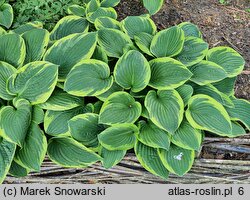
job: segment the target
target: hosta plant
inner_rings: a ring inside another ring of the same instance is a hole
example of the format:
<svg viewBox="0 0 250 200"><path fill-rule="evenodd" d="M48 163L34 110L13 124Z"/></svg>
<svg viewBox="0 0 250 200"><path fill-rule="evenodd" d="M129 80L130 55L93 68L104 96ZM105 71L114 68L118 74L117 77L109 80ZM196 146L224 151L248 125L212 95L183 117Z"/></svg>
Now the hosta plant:
<svg viewBox="0 0 250 200"><path fill-rule="evenodd" d="M101 162L106 169L119 163L128 151L134 151L141 165L150 172L167 180L169 172L182 176L192 167L196 152L200 150L205 133L228 137L244 135L250 128L250 102L234 97L234 85L236 77L243 70L244 60L236 51L228 47L216 47L209 49L208 45L202 38L201 32L194 24L187 22L159 31L148 15L130 16L121 21L116 20L117 15L113 7L118 1L104 1L90 0L85 9L78 6L69 7L71 15L61 19L50 32L30 22L15 29L0 32L0 101L1 105L0 116L0 181L2 182L7 174L21 178L32 171L38 171L46 154L55 163L65 167L85 168L96 162Z"/></svg>

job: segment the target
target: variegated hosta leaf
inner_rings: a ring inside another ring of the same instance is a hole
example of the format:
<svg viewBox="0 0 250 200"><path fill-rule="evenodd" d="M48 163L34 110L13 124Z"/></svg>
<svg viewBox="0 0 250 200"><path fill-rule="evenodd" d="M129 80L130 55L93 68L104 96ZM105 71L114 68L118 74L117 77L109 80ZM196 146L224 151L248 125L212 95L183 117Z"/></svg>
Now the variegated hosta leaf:
<svg viewBox="0 0 250 200"><path fill-rule="evenodd" d="M227 135L227 137L231 137L232 138L242 136L247 134L245 129L238 123L235 121L231 121L232 125L232 133L231 135Z"/></svg>
<svg viewBox="0 0 250 200"><path fill-rule="evenodd" d="M234 88L236 80L237 77L233 77L231 78L226 78L218 82L213 83L212 85L218 89L218 90L226 95L230 96L234 95Z"/></svg>
<svg viewBox="0 0 250 200"><path fill-rule="evenodd" d="M195 150L199 151L200 149L201 144L202 140L202 135L201 131L192 127L189 122L185 119L184 119L181 124L180 126L174 134L172 138L171 137L171 142L178 146L183 148L186 149Z"/></svg>
<svg viewBox="0 0 250 200"><path fill-rule="evenodd" d="M233 97L231 99L234 105L235 106L230 108L226 107L226 109L227 111L232 120L236 120L240 121L246 126L249 131L250 129L250 102L246 100L242 99L237 99Z"/></svg>
<svg viewBox="0 0 250 200"><path fill-rule="evenodd" d="M28 175L29 171L28 169L23 167L17 163L13 160L12 161L8 174L10 174L10 175L15 177L18 178L24 177Z"/></svg>
<svg viewBox="0 0 250 200"><path fill-rule="evenodd" d="M0 185L3 182L8 172L15 153L16 145L7 141L4 139L0 137Z"/></svg>
<svg viewBox="0 0 250 200"><path fill-rule="evenodd" d="M105 28L110 28L120 30L120 22L112 18L108 17L98 17L95 21L94 23L95 27L97 30Z"/></svg>
<svg viewBox="0 0 250 200"><path fill-rule="evenodd" d="M169 89L173 89L178 87L182 85L188 80L191 78L192 74L187 68L187 67L180 62L171 58L164 57L166 58L158 58L154 59L149 62L151 69L151 78L149 83L149 87L150 86L156 89L162 90Z"/></svg>
<svg viewBox="0 0 250 200"><path fill-rule="evenodd" d="M226 136L232 134L232 126L229 115L223 106L215 100L209 96L208 95L198 94L199 95L195 95L189 100L188 104L188 108L186 112L186 117L189 123L195 128L203 130L206 130L219 135Z"/></svg>
<svg viewBox="0 0 250 200"><path fill-rule="evenodd" d="M19 26L16 28L12 30L11 31L20 35L21 35L27 31L29 31L35 29L39 29L43 28L43 23L38 21L32 21L34 22L29 22Z"/></svg>
<svg viewBox="0 0 250 200"><path fill-rule="evenodd" d="M138 92L144 89L148 84L150 79L151 73L150 66L148 62L144 56L140 52L133 50L126 52L121 58L120 58L116 64L114 71L114 75L116 83L117 83L125 89L127 90L130 89L134 92Z"/></svg>
<svg viewBox="0 0 250 200"><path fill-rule="evenodd" d="M22 37L17 34L3 34L5 35L0 35L0 61L2 61L6 62L10 64L16 68L21 67L25 59L26 50L25 49L25 43Z"/></svg>
<svg viewBox="0 0 250 200"><path fill-rule="evenodd" d="M102 162L103 167L107 169L112 167L118 164L124 157L126 153L126 150L115 150L111 151L103 147L101 147L101 151L100 154L103 159Z"/></svg>
<svg viewBox="0 0 250 200"><path fill-rule="evenodd" d="M101 61L93 59L87 59L80 62L74 66L67 76L66 79L64 86L64 90L70 94L77 96L96 96L101 94L107 91L112 85L113 81L113 77L111 76L110 75L110 71L109 66L105 63Z"/></svg>
<svg viewBox="0 0 250 200"><path fill-rule="evenodd" d="M1 109L0 114L0 136L11 142L16 144L22 147L24 142L29 125L31 121L31 107L28 101L23 99L20 99L14 102L15 106L15 108L11 106L6 106Z"/></svg>
<svg viewBox="0 0 250 200"><path fill-rule="evenodd" d="M194 94L204 94L209 96L216 100L218 102L227 107L234 107L234 105L231 99L226 95L218 90L217 88L210 84L206 84L208 85L200 86L194 86Z"/></svg>
<svg viewBox="0 0 250 200"><path fill-rule="evenodd" d="M46 53L44 57L44 60L51 62L55 64L59 65L59 79L60 81L64 81L67 75L73 67L76 64L82 60L91 58L96 46L96 33L92 32L84 34L80 33L72 34L59 40L55 42L52 46Z"/></svg>
<svg viewBox="0 0 250 200"><path fill-rule="evenodd" d="M98 144L98 137L97 139L98 134L102 132L105 129L103 125L98 124L98 114L91 113L87 113L85 114L81 114L76 116L72 118L68 121L69 131L72 137L83 144L88 147L96 147Z"/></svg>
<svg viewBox="0 0 250 200"><path fill-rule="evenodd" d="M44 113L43 109L38 106L33 106L32 109L32 121L37 124L40 124L44 122Z"/></svg>
<svg viewBox="0 0 250 200"><path fill-rule="evenodd" d="M93 113L99 114L102 106L103 104L103 102L102 101L98 101L96 102L95 102L93 106L94 106L94 109Z"/></svg>
<svg viewBox="0 0 250 200"><path fill-rule="evenodd" d="M191 97L192 96L194 91L192 87L192 86L185 84L177 88L176 89L176 90L180 95L183 101L185 106L187 105L188 101Z"/></svg>
<svg viewBox="0 0 250 200"><path fill-rule="evenodd" d="M101 0L101 6L104 7L114 7L119 4L120 0Z"/></svg>
<svg viewBox="0 0 250 200"><path fill-rule="evenodd" d="M97 154L80 143L69 137L54 137L49 140L48 145L48 149L47 151L48 155L52 161L64 167L77 167L75 168L82 167L86 167L93 164L98 161L102 160L102 158Z"/></svg>
<svg viewBox="0 0 250 200"><path fill-rule="evenodd" d="M89 0L86 5L86 13L89 13L94 12L101 6L100 1L101 0Z"/></svg>
<svg viewBox="0 0 250 200"><path fill-rule="evenodd" d="M13 95L9 94L6 88L7 81L11 75L12 76L15 72L16 74L16 68L15 68L9 64L5 62L1 62L0 60L0 98L4 99L5 100L11 100L15 97Z"/></svg>
<svg viewBox="0 0 250 200"><path fill-rule="evenodd" d="M47 110L45 114L44 121L44 129L47 134L54 136L64 135L67 134L68 130L68 121L73 117L79 114L90 112L93 112L94 109L92 104L90 105L86 105L84 108L83 106L74 108L69 110L63 111L53 111Z"/></svg>
<svg viewBox="0 0 250 200"><path fill-rule="evenodd" d="M92 59L94 59L102 61L108 64L109 60L108 61L108 57L104 49L101 47L97 45L93 54L91 58Z"/></svg>
<svg viewBox="0 0 250 200"><path fill-rule="evenodd" d="M125 53L132 48L133 48L133 43L129 37L129 36L122 32L118 30L114 29L107 28L103 28L98 31L98 42L100 46L104 49L109 57L114 57L119 58Z"/></svg>
<svg viewBox="0 0 250 200"><path fill-rule="evenodd" d="M25 42L26 50L26 55L24 64L35 61L40 61L44 54L47 48L49 41L49 33L47 30L43 29L34 29L24 33L22 36Z"/></svg>
<svg viewBox="0 0 250 200"><path fill-rule="evenodd" d="M156 92L157 91L150 90L145 99L145 105L149 113L150 119L152 122L160 128L163 129L171 134L173 134L178 128L183 118L184 108L184 104L182 99L178 92L175 90L160 90Z"/></svg>
<svg viewBox="0 0 250 200"><path fill-rule="evenodd" d="M123 88L120 86L114 81L111 87L104 93L101 94L96 97L102 101L104 101L112 94L119 91L123 91Z"/></svg>
<svg viewBox="0 0 250 200"><path fill-rule="evenodd" d="M125 92L115 92L106 99L101 109L99 117L99 123L110 125L115 124L129 123L133 123L138 119L141 114L141 105L138 101L137 103L134 98L129 94Z"/></svg>
<svg viewBox="0 0 250 200"><path fill-rule="evenodd" d="M206 43L203 39L194 37L186 37L182 51L176 56L176 59L183 63L183 64L187 66L191 66L195 64L200 62L205 57L208 50L208 43Z"/></svg>
<svg viewBox="0 0 250 200"><path fill-rule="evenodd" d="M86 13L86 7L82 6L81 6L74 4L75 5L70 5L67 10L69 15L70 14L71 14L82 17L85 17Z"/></svg>
<svg viewBox="0 0 250 200"><path fill-rule="evenodd" d="M98 19L100 17L109 17L115 19L117 19L117 14L114 8L111 7L107 8L103 7L99 7L96 11L87 13L86 17L89 22L94 23L96 19Z"/></svg>
<svg viewBox="0 0 250 200"><path fill-rule="evenodd" d="M39 171L42 163L45 157L45 156L47 149L47 141L46 137L43 132L36 123L32 122L30 126L25 138L22 148L18 147L15 154L15 158L14 158L17 163L23 167L37 171Z"/></svg>
<svg viewBox="0 0 250 200"><path fill-rule="evenodd" d="M208 51L207 56L206 56L208 61L211 61L223 67L226 72L228 77L233 77L238 75L239 74L240 74L244 67L245 63L245 62L242 56L237 52L233 49L229 47L214 47Z"/></svg>
<svg viewBox="0 0 250 200"><path fill-rule="evenodd" d="M54 64L48 62L42 61L37 61L26 64L25 66L18 69L16 73L11 76L8 80L7 86L9 93L16 95L20 98L26 99L30 101L32 105L37 104L44 103L51 95L56 85L58 77L58 66Z"/></svg>
<svg viewBox="0 0 250 200"><path fill-rule="evenodd" d="M182 51L184 43L185 38L184 35L184 31L180 28L176 26L173 26L173 27L163 30L157 33L153 38L151 43L150 50L154 56L155 55L157 57L172 57L177 55Z"/></svg>
<svg viewBox="0 0 250 200"><path fill-rule="evenodd" d="M59 88L56 88L53 92L52 94L46 102L38 105L40 107L44 109L49 110L59 111L68 110L79 106L84 104L84 102L83 98L78 97L71 95Z"/></svg>
<svg viewBox="0 0 250 200"><path fill-rule="evenodd" d="M205 60L187 68L193 73L193 75L190 80L194 82L199 85L205 85L209 83L212 83L220 81L228 76L225 70L220 66L215 63L209 61L205 61Z"/></svg>
<svg viewBox="0 0 250 200"><path fill-rule="evenodd" d="M134 150L135 148L135 153L137 158L140 163L145 169L151 173L164 179L167 179L169 174L169 172L165 167L162 162L158 154L157 149L147 146L144 144L138 141L137 141Z"/></svg>
<svg viewBox="0 0 250 200"><path fill-rule="evenodd" d="M179 24L178 27L179 27L184 31L185 37L189 37L190 36L200 38L202 38L202 35L199 29L196 25L189 22L183 22Z"/></svg>
<svg viewBox="0 0 250 200"><path fill-rule="evenodd" d="M153 37L153 36L147 33L144 33L143 32L136 34L134 37L134 39L136 44L142 52L147 54L148 55L153 56L151 52L150 51L150 47Z"/></svg>
<svg viewBox="0 0 250 200"><path fill-rule="evenodd" d="M133 148L135 144L136 140L136 133L137 135L139 131L138 127L132 124L120 124L118 125L114 125L106 129L98 135L98 139L101 145L105 148L109 150L127 150Z"/></svg>
<svg viewBox="0 0 250 200"><path fill-rule="evenodd" d="M72 15L74 16L66 16L59 20L53 29L50 34L50 40L58 40L62 38L71 34L78 33L83 33L88 32L89 24L87 20L85 18Z"/></svg>
<svg viewBox="0 0 250 200"><path fill-rule="evenodd" d="M143 4L144 6L148 11L150 15L153 15L158 12L161 8L164 2L164 0L154 0L156 1L148 0L143 0Z"/></svg>
<svg viewBox="0 0 250 200"><path fill-rule="evenodd" d="M190 150L184 149L180 147L176 146L172 144L170 147L171 148L167 151L163 149L160 149L159 152L160 157L165 167L171 172L176 174L180 176L182 176L190 170L193 164L195 155L195 151L194 150Z"/></svg>
<svg viewBox="0 0 250 200"><path fill-rule="evenodd" d="M5 4L0 5L0 25L1 25L7 28L8 30L11 26L13 21L14 16L13 11L13 9L11 5L7 3L3 3Z"/></svg>
<svg viewBox="0 0 250 200"><path fill-rule="evenodd" d="M150 120L148 121L141 120L138 124L139 129L139 133L137 136L138 140L144 144L151 147L156 148L162 148L168 150L170 145L170 136L167 132L153 124Z"/></svg>
<svg viewBox="0 0 250 200"><path fill-rule="evenodd" d="M134 36L142 32L147 33L151 35L153 35L155 34L157 30L156 26L153 21L150 17L149 15L145 15L141 16L129 16L124 19L121 23L122 30L133 39L134 39Z"/></svg>

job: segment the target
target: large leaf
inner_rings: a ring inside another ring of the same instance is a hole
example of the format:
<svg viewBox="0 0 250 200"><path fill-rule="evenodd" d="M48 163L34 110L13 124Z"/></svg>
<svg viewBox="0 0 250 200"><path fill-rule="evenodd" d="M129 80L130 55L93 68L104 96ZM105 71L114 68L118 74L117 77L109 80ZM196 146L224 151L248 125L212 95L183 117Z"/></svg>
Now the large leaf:
<svg viewBox="0 0 250 200"><path fill-rule="evenodd" d="M70 94L77 96L96 96L101 94L107 91L112 85L113 81L113 77L111 76L110 75L110 71L109 66L105 63L101 61L93 59L87 59L75 65L67 76L65 81L64 90L68 92Z"/></svg>
<svg viewBox="0 0 250 200"><path fill-rule="evenodd" d="M111 151L103 147L102 146L100 154L103 159L102 163L105 168L107 169L112 167L118 164L124 157L126 153L126 150L115 150Z"/></svg>
<svg viewBox="0 0 250 200"><path fill-rule="evenodd" d="M185 149L195 150L199 151L200 149L201 144L202 140L202 135L201 131L192 127L189 122L185 119L186 120L183 120L180 126L174 134L172 138L171 139L172 143L173 143L176 145Z"/></svg>
<svg viewBox="0 0 250 200"><path fill-rule="evenodd" d="M48 62L42 61L35 61L28 64L18 69L17 72L10 77L7 82L8 90L11 94L14 94L21 98L24 98L30 101L33 105L45 102L49 98L53 91L56 85L58 77L58 66L54 64Z"/></svg>
<svg viewBox="0 0 250 200"><path fill-rule="evenodd" d="M86 7L84 6L82 6L74 4L72 5L71 5L67 8L68 14L71 14L82 17L85 17L86 13Z"/></svg>
<svg viewBox="0 0 250 200"><path fill-rule="evenodd" d="M115 81L121 86L125 89L131 89L133 93L134 92L138 92L144 89L148 84L150 79L151 73L150 66L148 62L144 56L139 52L134 50L130 50L132 51L129 51L120 58L116 64L114 71L114 73Z"/></svg>
<svg viewBox="0 0 250 200"><path fill-rule="evenodd" d="M240 54L233 49L229 47L217 47L210 49L207 54L207 60L210 61L211 61L219 65L224 68L227 73L228 77L233 77L239 74L240 74L244 67L245 63L244 59L243 58Z"/></svg>
<svg viewBox="0 0 250 200"><path fill-rule="evenodd" d="M191 81L195 82L197 84L201 85L205 85L209 83L212 83L220 81L225 78L227 77L226 71L220 66L215 63L208 61L202 61L190 67L189 68L189 69L193 74L192 78L191 76Z"/></svg>
<svg viewBox="0 0 250 200"><path fill-rule="evenodd" d="M180 176L182 176L190 170L193 164L194 160L195 154L194 150L190 150L184 149L174 145L171 145L169 150L167 151L163 149L160 149L159 152L160 157L165 167L171 172L176 174Z"/></svg>
<svg viewBox="0 0 250 200"><path fill-rule="evenodd" d="M150 51L150 47L153 37L153 36L147 33L142 32L137 34L134 37L135 42L136 44L142 52L147 54L151 56L153 56L151 52Z"/></svg>
<svg viewBox="0 0 250 200"><path fill-rule="evenodd" d="M10 4L5 3L1 5L0 6L0 25L1 25L7 28L8 29L10 28L13 21L14 15L12 7Z"/></svg>
<svg viewBox="0 0 250 200"><path fill-rule="evenodd" d="M108 17L98 17L95 21L94 23L95 27L97 30L105 28L110 28L120 30L120 22L112 18Z"/></svg>
<svg viewBox="0 0 250 200"><path fill-rule="evenodd" d="M107 124L110 125L115 124L130 123L134 123L139 117L141 113L141 105L138 101L137 103L134 98L129 94L125 92L115 92L106 99L101 109L99 117L99 123Z"/></svg>
<svg viewBox="0 0 250 200"><path fill-rule="evenodd" d="M17 178L24 177L28 175L29 171L28 169L23 167L17 163L16 163L13 159L8 173L12 176L16 177Z"/></svg>
<svg viewBox="0 0 250 200"><path fill-rule="evenodd" d="M225 94L219 91L217 88L210 84L206 84L208 85L200 86L193 86L194 90L194 94L203 94L207 95L211 97L223 105L227 107L234 107L234 105L231 99Z"/></svg>
<svg viewBox="0 0 250 200"><path fill-rule="evenodd" d="M43 29L34 29L24 33L22 36L25 42L26 50L26 55L24 64L26 64L33 61L37 61L41 60L42 56L43 56L47 48L49 41L49 33L47 30Z"/></svg>
<svg viewBox="0 0 250 200"><path fill-rule="evenodd" d="M104 49L109 57L114 57L119 58L125 53L132 48L133 48L133 43L129 37L129 36L122 32L118 30L114 29L107 28L103 28L98 31L98 42L101 47L104 48Z"/></svg>
<svg viewBox="0 0 250 200"><path fill-rule="evenodd" d="M152 42L150 48L151 52L157 57L172 57L178 55L182 50L184 43L184 33L182 29L176 26L160 31L153 37Z"/></svg>
<svg viewBox="0 0 250 200"><path fill-rule="evenodd" d="M249 131L250 129L250 102L246 100L242 99L237 99L232 97L231 99L234 105L235 106L230 108L226 107L226 109L227 111L232 120L238 120L242 122L247 128Z"/></svg>
<svg viewBox="0 0 250 200"><path fill-rule="evenodd" d="M46 111L44 119L44 129L46 133L53 136L57 136L66 134L68 131L68 121L73 117L79 114L85 113L88 112L93 112L93 106L88 106L88 105L84 107L83 106L77 107L69 110L63 111L49 111L51 110Z"/></svg>
<svg viewBox="0 0 250 200"><path fill-rule="evenodd" d="M101 157L80 143L71 138L67 137L54 137L49 140L48 145L48 152L47 150L48 155L52 161L64 167L86 167L95 163L96 162L101 160Z"/></svg>
<svg viewBox="0 0 250 200"><path fill-rule="evenodd" d="M202 38L202 35L199 29L196 25L189 22L183 22L178 25L184 32L186 38L187 37L191 36L193 37Z"/></svg>
<svg viewBox="0 0 250 200"><path fill-rule="evenodd" d="M26 137L23 145L22 148L17 148L15 155L15 161L23 167L38 171L40 170L40 167L45 157L45 156L47 149L47 141L45 136L43 132L35 122L31 123L30 127L26 135Z"/></svg>
<svg viewBox="0 0 250 200"><path fill-rule="evenodd" d="M20 67L23 63L25 58L25 43L23 39L17 34L3 34L5 35L0 35L0 61L2 61L6 62L10 64L16 68Z"/></svg>
<svg viewBox="0 0 250 200"><path fill-rule="evenodd" d="M157 149L147 146L142 143L138 141L137 141L134 149L135 149L136 156L141 165L147 170L151 173L155 175L159 176L164 179L167 179L169 174L168 170L166 169L161 160L157 152Z"/></svg>
<svg viewBox="0 0 250 200"><path fill-rule="evenodd" d="M101 145L105 148L109 150L127 150L133 148L135 144L136 140L136 134L138 134L139 130L135 125L131 124L122 124L118 125L114 125L108 128L102 132L98 135L98 139Z"/></svg>
<svg viewBox="0 0 250 200"><path fill-rule="evenodd" d="M15 108L11 106L6 106L1 109L0 114L0 136L11 142L21 146L23 145L29 125L31 121L31 107L29 104L29 102L23 99L21 99L14 102Z"/></svg>
<svg viewBox="0 0 250 200"><path fill-rule="evenodd" d="M151 69L151 78L149 84L152 87L161 90L169 89L173 89L178 87L182 85L188 80L191 78L192 74L182 63L174 59L165 57L166 58L158 58L154 59L149 62Z"/></svg>
<svg viewBox="0 0 250 200"><path fill-rule="evenodd" d="M16 147L16 145L7 141L0 137L0 182L1 184L4 180L8 172L11 165L11 163L13 159Z"/></svg>
<svg viewBox="0 0 250 200"><path fill-rule="evenodd" d="M101 0L101 6L104 7L114 7L119 4L120 0Z"/></svg>
<svg viewBox="0 0 250 200"><path fill-rule="evenodd" d="M88 31L89 25L88 21L84 18L76 16L72 15L74 16L66 16L59 20L53 29L50 34L50 40L58 40L62 38L71 34L78 33L84 33Z"/></svg>
<svg viewBox="0 0 250 200"><path fill-rule="evenodd" d="M134 36L142 32L147 33L153 35L155 34L157 30L156 26L153 21L150 17L149 15L144 15L142 16L129 16L124 19L121 23L122 30L133 39L134 39Z"/></svg>
<svg viewBox="0 0 250 200"><path fill-rule="evenodd" d="M87 18L89 22L94 23L96 19L98 19L100 17L109 17L115 19L117 18L117 14L114 8L111 7L107 8L103 7L99 7L96 11L87 13L86 18Z"/></svg>
<svg viewBox="0 0 250 200"><path fill-rule="evenodd" d="M146 9L147 9L151 16L152 15L153 15L158 12L161 8L164 2L164 0L158 0L154 1L150 0L143 0L143 4Z"/></svg>
<svg viewBox="0 0 250 200"><path fill-rule="evenodd" d="M225 136L232 133L232 126L229 115L223 106L215 100L209 96L208 95L198 94L199 95L195 95L189 100L188 104L188 108L186 112L186 116L189 123L195 128L212 132L219 135Z"/></svg>
<svg viewBox="0 0 250 200"><path fill-rule="evenodd" d="M96 46L96 33L92 32L93 33L88 33L84 34L80 33L72 34L59 40L53 44L53 45L46 53L44 57L44 60L51 62L55 64L59 65L59 79L60 81L64 81L66 77L69 72L73 67L76 64L81 60L91 58Z"/></svg>
<svg viewBox="0 0 250 200"><path fill-rule="evenodd" d="M102 132L104 130L104 126L99 124L98 123L98 115L93 113L88 113L84 114L81 114L74 117L68 121L69 131L72 137L86 146L90 147L94 147L98 145L98 137L97 139L98 134Z"/></svg>
<svg viewBox="0 0 250 200"><path fill-rule="evenodd" d="M184 65L189 66L191 66L197 63L198 63L205 57L208 50L208 45L205 41L200 38L192 37L186 37L185 40L184 45L182 50L176 57L177 60L181 61Z"/></svg>
<svg viewBox="0 0 250 200"><path fill-rule="evenodd" d="M221 92L229 96L235 95L234 94L234 88L236 80L237 77L233 77L231 78L226 78L218 82L213 83L213 87L214 86Z"/></svg>
<svg viewBox="0 0 250 200"><path fill-rule="evenodd" d="M176 89L176 90L180 95L183 101L185 106L187 105L188 101L191 97L193 95L193 91L194 91L192 87L192 86L185 84L177 88Z"/></svg>
<svg viewBox="0 0 250 200"><path fill-rule="evenodd" d="M10 31L16 33L20 35L21 35L26 32L34 29L39 29L43 28L43 23L39 21L32 21L34 22L29 22L19 26L16 28Z"/></svg>
<svg viewBox="0 0 250 200"><path fill-rule="evenodd" d="M157 91L150 90L145 99L145 105L149 113L150 118L152 122L160 128L163 129L172 134L177 130L183 118L184 108L184 104L182 99L178 92L175 90L160 90L156 92Z"/></svg>
<svg viewBox="0 0 250 200"><path fill-rule="evenodd" d="M151 147L156 148L162 148L168 150L170 145L170 135L165 131L161 129L155 125L150 121L147 122L143 120L140 120L138 124L139 129L139 133L137 136L138 140L144 144Z"/></svg>
<svg viewBox="0 0 250 200"><path fill-rule="evenodd" d="M67 110L83 105L84 101L83 98L81 98L71 95L59 88L56 88L53 92L52 94L46 102L38 105L40 107L44 109L49 110L60 111Z"/></svg>
<svg viewBox="0 0 250 200"><path fill-rule="evenodd" d="M4 99L5 100L11 100L15 97L13 95L9 94L6 88L7 81L9 77L13 75L16 71L16 69L12 66L9 64L5 62L1 62L0 60L0 98Z"/></svg>

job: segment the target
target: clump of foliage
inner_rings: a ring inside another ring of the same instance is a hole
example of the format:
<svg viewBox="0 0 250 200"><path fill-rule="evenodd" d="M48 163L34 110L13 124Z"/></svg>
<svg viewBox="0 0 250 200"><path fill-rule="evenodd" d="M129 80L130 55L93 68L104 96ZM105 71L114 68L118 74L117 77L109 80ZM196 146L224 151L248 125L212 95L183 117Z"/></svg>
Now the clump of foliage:
<svg viewBox="0 0 250 200"><path fill-rule="evenodd" d="M236 51L228 47L219 47L209 48L197 26L187 22L159 31L149 15L129 16L120 22L116 20L117 15L113 7L120 1L92 0L84 7L76 5L69 7L70 15L60 19L51 32L34 23L28 23L11 30L0 29L0 101L1 105L0 116L0 181L3 181L7 173L17 177L25 176L31 171L38 171L46 153L53 162L66 167L87 167L100 160L105 168L109 168L120 162L128 150L133 149L141 165L150 172L165 179L170 172L182 176L191 169L195 156L195 152L200 150L205 131L221 136L232 137L243 135L250 129L250 103L246 100L234 98L234 85L236 77L243 70L244 60ZM5 29L11 26L7 23ZM5 15L7 22L9 16Z"/></svg>

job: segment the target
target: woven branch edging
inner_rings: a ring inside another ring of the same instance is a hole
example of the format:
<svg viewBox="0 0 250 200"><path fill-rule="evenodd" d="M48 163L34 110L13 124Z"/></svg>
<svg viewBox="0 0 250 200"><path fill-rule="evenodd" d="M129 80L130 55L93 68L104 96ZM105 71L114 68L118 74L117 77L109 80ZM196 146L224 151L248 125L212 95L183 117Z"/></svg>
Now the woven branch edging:
<svg viewBox="0 0 250 200"><path fill-rule="evenodd" d="M233 160L211 159L207 159L201 158L199 153L191 170L187 174L182 177L179 177L173 174L170 174L169 179L165 181L147 172L139 163L134 154L130 153L116 166L110 169L103 168L100 163L95 164L85 169L80 169L64 168L55 164L47 158L44 161L40 172L32 172L27 177L19 178L8 176L7 177L4 183L43 183L47 184L56 183L198 183L196 184L205 183L250 183L250 134L237 138L206 137L204 142L202 148L208 148L212 147L213 151L229 151L233 153L239 153L248 155L246 160Z"/></svg>

